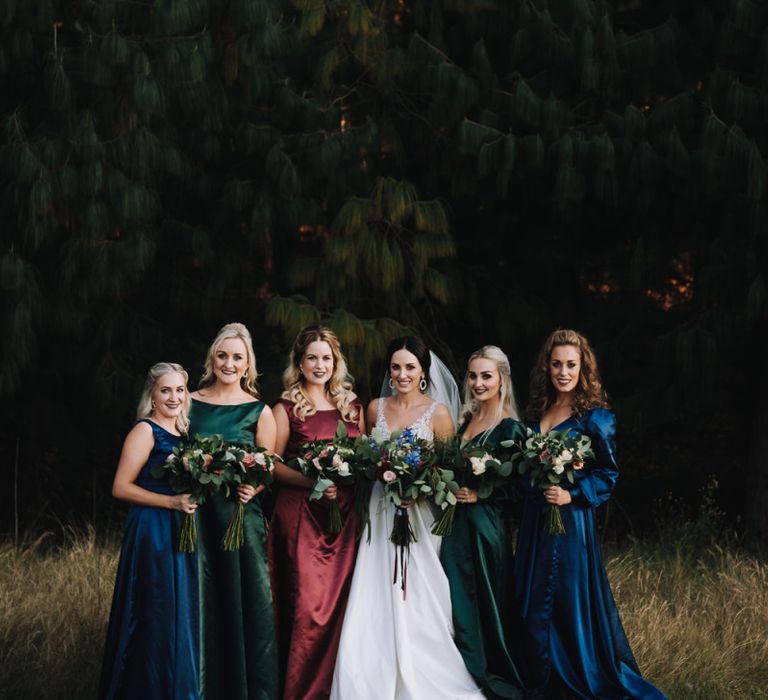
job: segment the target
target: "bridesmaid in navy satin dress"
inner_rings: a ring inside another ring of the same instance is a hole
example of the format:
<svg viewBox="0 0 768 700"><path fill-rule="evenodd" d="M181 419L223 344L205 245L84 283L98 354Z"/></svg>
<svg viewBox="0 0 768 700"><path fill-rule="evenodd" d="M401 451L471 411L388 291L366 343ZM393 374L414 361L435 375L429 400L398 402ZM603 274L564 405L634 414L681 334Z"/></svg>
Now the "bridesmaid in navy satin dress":
<svg viewBox="0 0 768 700"><path fill-rule="evenodd" d="M100 699L173 700L197 700L199 696L198 669L198 632L197 564L195 556L177 552L177 538L183 513L193 513L197 507L186 494L175 494L167 483L152 476L151 468L164 462L188 426L187 374L179 364L158 363L150 369L137 413L137 422L126 438L111 491L115 497L131 504L126 523L105 646L99 693Z"/></svg>
<svg viewBox="0 0 768 700"><path fill-rule="evenodd" d="M514 567L514 588L528 637L527 652L532 656L520 667L531 675L526 679L535 697L602 699L658 699L666 696L641 675L620 620L601 555L593 511L609 498L618 477L614 440L617 421L608 406L593 352L585 337L572 330L556 330L545 342L533 372L528 416L533 422L533 429L543 433L556 429L589 435L595 457L576 473L575 485L552 486L545 491L526 487ZM559 506L566 532L562 535L550 535L545 529L546 504Z"/></svg>

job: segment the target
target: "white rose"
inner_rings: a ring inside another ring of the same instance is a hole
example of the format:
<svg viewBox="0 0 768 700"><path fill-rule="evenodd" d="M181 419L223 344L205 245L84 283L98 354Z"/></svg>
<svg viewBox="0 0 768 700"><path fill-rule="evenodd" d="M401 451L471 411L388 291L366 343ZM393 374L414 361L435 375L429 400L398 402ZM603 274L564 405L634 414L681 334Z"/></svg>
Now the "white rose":
<svg viewBox="0 0 768 700"><path fill-rule="evenodd" d="M343 477L350 475L350 468L348 462L342 462L337 469L338 474Z"/></svg>
<svg viewBox="0 0 768 700"><path fill-rule="evenodd" d="M568 462L572 461L573 457L572 453L568 450L567 449L562 451L560 455L560 459L564 462Z"/></svg>
<svg viewBox="0 0 768 700"><path fill-rule="evenodd" d="M470 461L472 469L473 475L480 475L485 473L486 469L485 458L474 457L470 457Z"/></svg>
<svg viewBox="0 0 768 700"><path fill-rule="evenodd" d="M256 452L255 455L255 461L257 465L264 466L266 463L266 459L264 453L260 452Z"/></svg>
<svg viewBox="0 0 768 700"><path fill-rule="evenodd" d="M323 470L320 460L318 457L316 457L312 459L312 463L318 471L322 472Z"/></svg>
<svg viewBox="0 0 768 700"><path fill-rule="evenodd" d="M553 466L553 471L558 475L563 473L564 469L564 467L562 463L558 461L556 461Z"/></svg>
<svg viewBox="0 0 768 700"><path fill-rule="evenodd" d="M338 470L343 463L343 462L342 458L338 452L333 454L332 461L332 466L336 469Z"/></svg>

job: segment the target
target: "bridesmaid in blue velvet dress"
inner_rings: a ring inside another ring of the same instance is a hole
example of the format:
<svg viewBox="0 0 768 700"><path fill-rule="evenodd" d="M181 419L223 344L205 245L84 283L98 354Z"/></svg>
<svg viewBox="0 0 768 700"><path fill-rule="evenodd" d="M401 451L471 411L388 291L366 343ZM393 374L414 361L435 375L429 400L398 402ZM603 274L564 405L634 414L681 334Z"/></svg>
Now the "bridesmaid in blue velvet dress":
<svg viewBox="0 0 768 700"><path fill-rule="evenodd" d="M100 699L173 700L197 700L199 696L198 669L198 610L196 557L177 551L182 514L195 512L196 506L186 494L175 494L168 484L152 476L151 468L164 462L188 426L187 374L179 364L158 363L150 369L137 413L137 422L126 438L111 491L115 497L131 504L126 522L105 646L99 692Z"/></svg>
<svg viewBox="0 0 768 700"><path fill-rule="evenodd" d="M514 590L528 637L527 651L532 656L520 667L531 674L527 681L535 697L602 699L664 699L664 694L641 676L622 626L603 563L595 521L595 509L610 497L618 476L614 442L616 422L601 383L594 353L585 337L573 330L556 330L545 341L532 374L528 415L534 430L544 433L556 429L589 435L596 456L575 473L575 485L553 486L544 491L527 487L518 538L514 570ZM548 504L559 505L566 533L552 536L545 531L545 511Z"/></svg>

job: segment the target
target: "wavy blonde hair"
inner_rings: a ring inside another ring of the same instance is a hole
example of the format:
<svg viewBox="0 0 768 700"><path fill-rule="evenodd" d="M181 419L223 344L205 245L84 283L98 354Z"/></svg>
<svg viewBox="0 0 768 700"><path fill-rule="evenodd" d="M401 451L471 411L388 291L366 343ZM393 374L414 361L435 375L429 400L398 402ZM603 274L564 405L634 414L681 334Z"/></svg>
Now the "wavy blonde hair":
<svg viewBox="0 0 768 700"><path fill-rule="evenodd" d="M252 342L252 336L244 324L237 322L227 324L220 329L208 350L205 361L203 375L198 384L198 389L203 389L212 386L217 381L213 369L213 359L215 354L222 342L228 339L239 339L245 344L248 364L246 371L240 380L241 388L250 395L259 398L257 383L258 375L256 367L256 360Z"/></svg>
<svg viewBox="0 0 768 700"><path fill-rule="evenodd" d="M148 372L137 408L136 420L150 417L155 413L152 404L152 395L160 378L166 374L177 373L184 377L185 395L181 412L175 422L176 429L183 434L187 433L190 422L188 416L190 404L190 396L187 385L189 379L188 374L180 364L167 362L159 362L152 366Z"/></svg>
<svg viewBox="0 0 768 700"><path fill-rule="evenodd" d="M307 348L312 342L321 341L326 342L330 347L334 363L333 375L326 383L325 388L328 399L337 408L345 422L354 422L358 420L357 410L353 405L353 379L348 373L346 361L341 351L340 344L336 335L332 330L324 327L308 327L299 332L293 344L289 357L288 364L283 374L284 391L281 397L294 403L293 411L295 416L302 421L317 412L317 408L304 391L304 378L301 373L299 367Z"/></svg>
<svg viewBox="0 0 768 700"><path fill-rule="evenodd" d="M557 329L551 333L540 350L536 363L531 373L531 384L530 397L525 416L532 420L538 420L554 402L557 396L557 392L550 379L550 361L552 352L555 347L566 345L574 346L579 352L581 361L579 377L574 393L573 414L579 417L592 408L600 407L609 408L608 396L603 387L594 352L586 337L572 329Z"/></svg>
<svg viewBox="0 0 768 700"><path fill-rule="evenodd" d="M470 355L467 362L467 369L463 384L463 391L462 422L478 412L480 402L472 394L469 384L469 366L474 359L487 359L493 361L500 376L499 401L492 425L494 427L501 422L502 416L506 414L518 421L519 413L514 392L509 361L507 356L499 347L492 345L486 345Z"/></svg>

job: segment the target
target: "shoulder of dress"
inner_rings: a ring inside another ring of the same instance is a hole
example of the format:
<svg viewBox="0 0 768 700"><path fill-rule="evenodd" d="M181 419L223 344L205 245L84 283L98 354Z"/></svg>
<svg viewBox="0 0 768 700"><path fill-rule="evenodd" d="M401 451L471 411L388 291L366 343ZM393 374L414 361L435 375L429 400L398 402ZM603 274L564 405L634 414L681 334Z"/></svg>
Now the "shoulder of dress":
<svg viewBox="0 0 768 700"><path fill-rule="evenodd" d="M526 427L524 423L512 417L506 417L500 422L498 427L502 436L513 435L519 433L524 435L526 431Z"/></svg>
<svg viewBox="0 0 768 700"><path fill-rule="evenodd" d="M589 410L584 416L583 421L585 425L606 437L612 438L616 430L616 415L609 409L601 407L597 407Z"/></svg>

